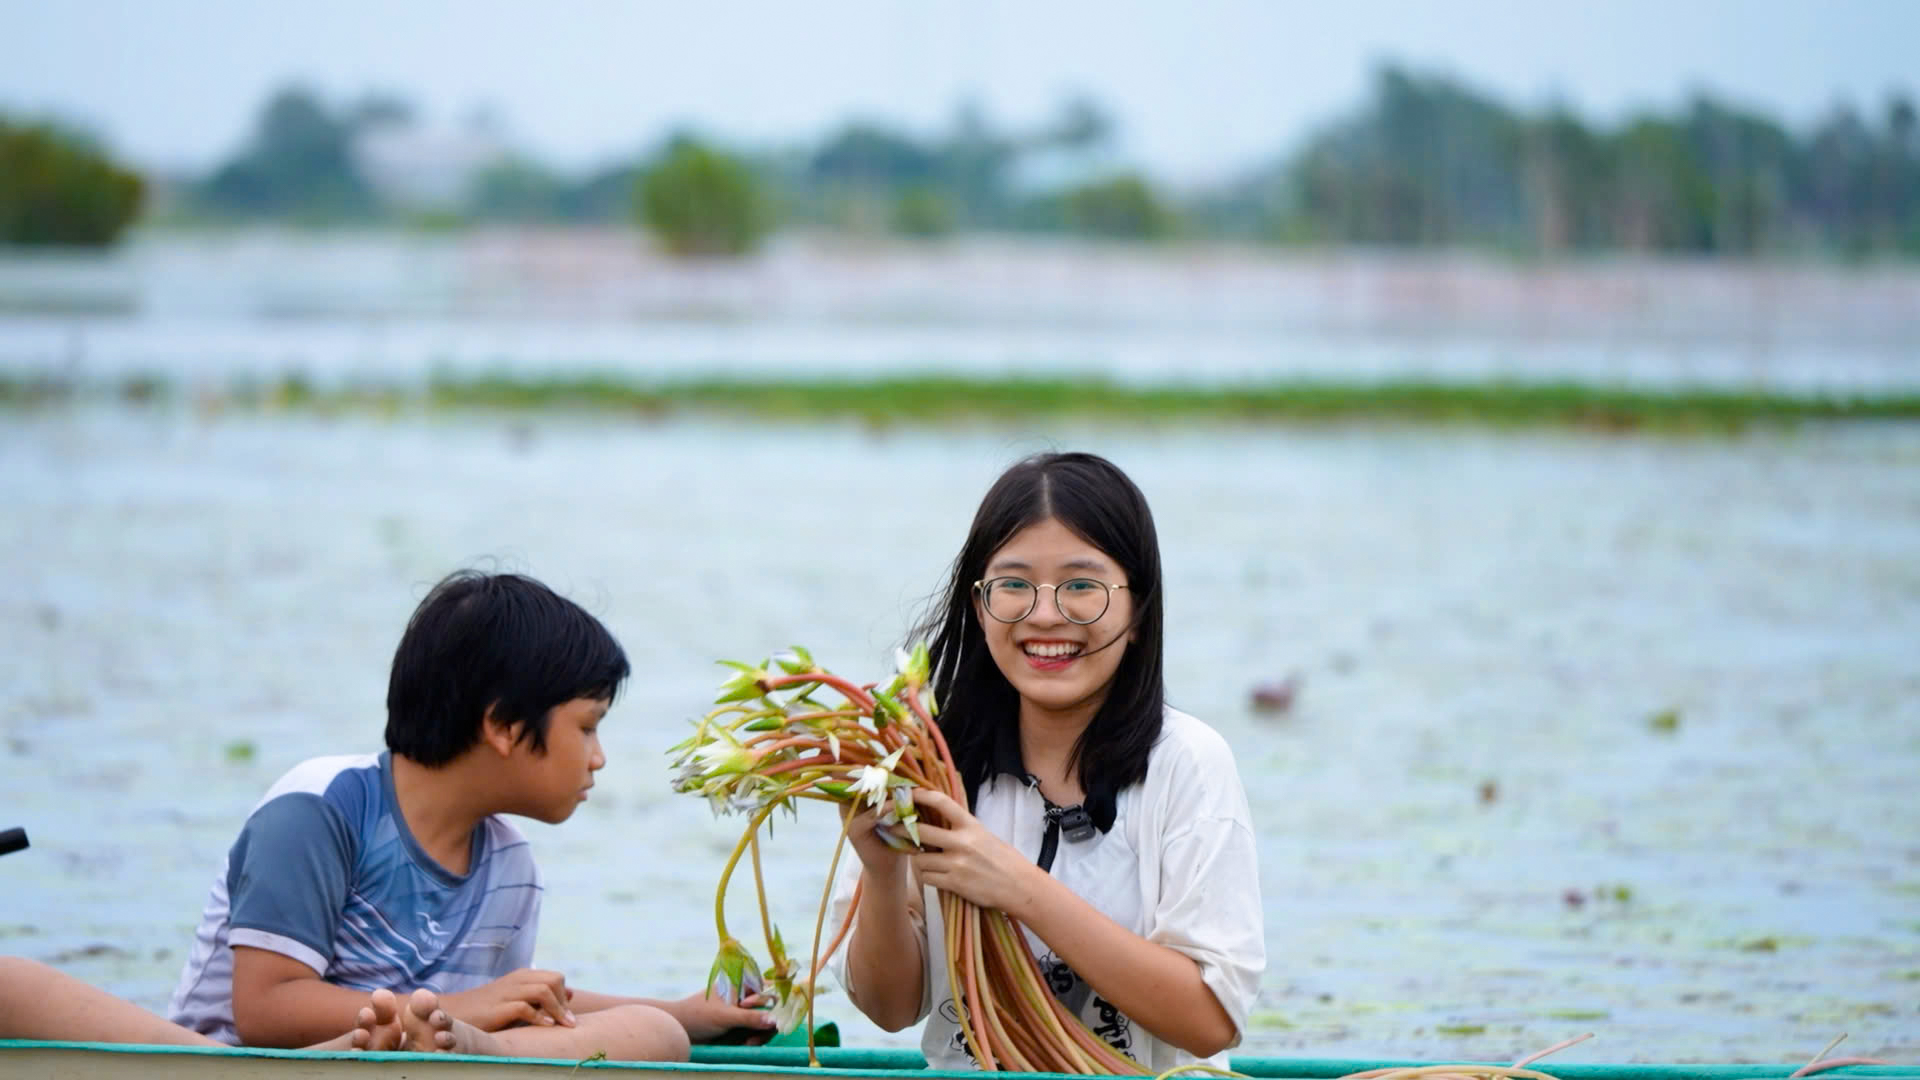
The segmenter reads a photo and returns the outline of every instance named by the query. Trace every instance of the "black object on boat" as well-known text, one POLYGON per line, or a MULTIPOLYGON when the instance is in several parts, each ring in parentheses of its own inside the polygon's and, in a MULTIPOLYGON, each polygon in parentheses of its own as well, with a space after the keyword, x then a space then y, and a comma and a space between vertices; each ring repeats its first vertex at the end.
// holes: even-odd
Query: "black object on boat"
POLYGON ((16 827, 0 831, 0 855, 9 854, 29 847, 28 839, 24 828, 16 827))

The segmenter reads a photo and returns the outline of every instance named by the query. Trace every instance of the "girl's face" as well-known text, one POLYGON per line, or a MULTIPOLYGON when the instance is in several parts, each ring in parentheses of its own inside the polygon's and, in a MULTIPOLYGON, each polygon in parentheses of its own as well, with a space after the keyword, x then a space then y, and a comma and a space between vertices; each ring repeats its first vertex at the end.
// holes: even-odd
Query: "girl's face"
MULTIPOLYGON (((1132 600, 1125 575, 1116 562, 1055 519, 1048 518, 1022 529, 989 557, 982 579, 1019 578, 1034 587, 1032 612, 1018 622, 999 621, 986 609, 987 598, 979 587, 974 590, 975 613, 997 667, 1021 696, 1023 716, 1029 710, 1055 714, 1084 712, 1083 722, 1091 720, 1106 695, 1131 638, 1132 600), (1089 579, 1109 585, 1107 609, 1091 623, 1082 624, 1068 619, 1061 609, 1086 618, 1088 596, 1100 592, 1082 583, 1064 598, 1058 586, 1074 579, 1089 579)), ((1017 596, 1023 586, 1011 586, 1017 596)))

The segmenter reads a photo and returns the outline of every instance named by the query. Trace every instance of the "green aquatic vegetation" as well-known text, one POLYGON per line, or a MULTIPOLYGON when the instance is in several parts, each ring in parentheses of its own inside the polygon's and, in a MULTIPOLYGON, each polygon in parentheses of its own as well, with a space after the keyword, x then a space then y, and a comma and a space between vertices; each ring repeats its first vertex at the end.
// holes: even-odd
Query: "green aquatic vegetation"
MULTIPOLYGON (((224 388, 194 387, 193 404, 207 412, 232 407, 294 411, 391 413, 400 409, 591 412, 648 418, 677 414, 736 416, 781 421, 854 421, 880 429, 900 424, 1012 422, 1038 419, 1160 424, 1280 425, 1373 422, 1513 428, 1565 427, 1614 433, 1731 434, 1755 425, 1784 426, 1803 422, 1920 419, 1920 393, 1834 395, 1815 392, 1717 390, 1698 388, 1635 389, 1568 382, 1288 379, 1225 385, 1129 385, 1094 376, 1038 378, 929 375, 854 377, 723 377, 656 380, 610 372, 562 376, 462 375, 441 371, 420 382, 364 380, 330 387, 293 372, 263 383, 258 377, 236 378, 224 388)), ((0 406, 40 409, 76 400, 111 397, 136 405, 172 400, 174 387, 159 376, 143 375, 101 385, 42 374, 0 375, 0 406)))
POLYGON ((255 760, 257 753, 257 747, 251 740, 239 739, 227 743, 223 750, 223 754, 226 761, 232 764, 247 764, 255 760))
POLYGON ((1275 1011, 1256 1011, 1250 1015, 1249 1020, 1251 1025, 1257 1028, 1273 1030, 1286 1030, 1293 1029, 1296 1025, 1283 1014, 1275 1011))
POLYGON ((1681 714, 1679 710, 1674 708, 1668 708, 1655 713, 1648 718, 1647 723, 1650 729, 1657 733, 1667 734, 1676 732, 1679 728, 1681 720, 1681 714))
POLYGON ((1437 1025, 1434 1030, 1439 1034, 1457 1036, 1467 1036, 1484 1034, 1488 1028, 1483 1024, 1451 1024, 1449 1025, 1437 1025))

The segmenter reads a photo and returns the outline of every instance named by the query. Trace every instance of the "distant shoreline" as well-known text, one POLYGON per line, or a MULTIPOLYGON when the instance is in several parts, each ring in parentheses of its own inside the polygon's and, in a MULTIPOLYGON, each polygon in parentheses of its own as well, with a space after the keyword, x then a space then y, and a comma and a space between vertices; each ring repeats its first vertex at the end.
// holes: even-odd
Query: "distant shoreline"
POLYGON ((437 414, 585 414, 653 420, 684 416, 744 417, 787 422, 852 422, 873 426, 1089 420, 1145 426, 1222 424, 1248 428, 1371 423, 1488 428, 1569 428, 1621 433, 1730 434, 1752 427, 1787 427, 1801 422, 1920 421, 1920 393, 1747 391, 1701 388, 1646 389, 1568 382, 1275 379, 1224 386, 1122 384, 1099 378, 980 378, 940 375, 766 379, 725 377, 652 380, 593 374, 547 377, 439 375, 417 383, 350 381, 326 387, 296 373, 269 380, 233 379, 223 385, 187 384, 156 375, 77 381, 49 375, 0 374, 0 408, 15 412, 41 412, 82 404, 112 404, 141 409, 181 407, 209 417, 227 413, 396 416, 437 414))

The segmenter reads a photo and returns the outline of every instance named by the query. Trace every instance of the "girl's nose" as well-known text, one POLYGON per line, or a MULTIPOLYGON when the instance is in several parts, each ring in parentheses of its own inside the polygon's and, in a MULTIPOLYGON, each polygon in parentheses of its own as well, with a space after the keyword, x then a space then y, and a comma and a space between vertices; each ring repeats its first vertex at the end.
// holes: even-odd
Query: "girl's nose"
POLYGON ((1034 609, 1028 617, 1029 621, 1037 620, 1049 624, 1067 621, 1059 605, 1057 587, 1043 586, 1039 590, 1034 609))

